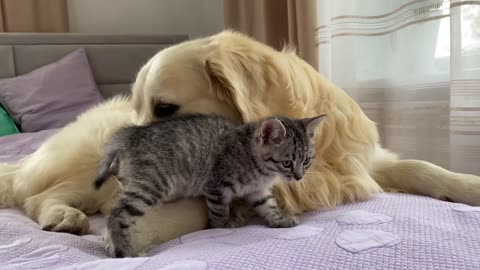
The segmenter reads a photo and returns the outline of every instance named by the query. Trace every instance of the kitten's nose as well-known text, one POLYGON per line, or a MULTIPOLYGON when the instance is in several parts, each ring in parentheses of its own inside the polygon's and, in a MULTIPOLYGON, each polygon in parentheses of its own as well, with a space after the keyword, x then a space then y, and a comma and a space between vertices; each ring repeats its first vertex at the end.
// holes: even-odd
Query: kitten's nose
POLYGON ((295 168, 295 170, 293 172, 293 177, 294 177, 296 181, 298 181, 302 180, 304 176, 304 172, 303 168, 295 168))

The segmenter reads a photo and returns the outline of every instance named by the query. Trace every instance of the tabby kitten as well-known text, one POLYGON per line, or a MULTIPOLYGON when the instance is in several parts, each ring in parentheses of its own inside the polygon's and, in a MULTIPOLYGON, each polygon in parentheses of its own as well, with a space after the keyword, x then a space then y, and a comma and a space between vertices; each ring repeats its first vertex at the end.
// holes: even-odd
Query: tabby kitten
POLYGON ((231 227, 236 225, 230 219, 230 202, 236 198, 244 198, 253 206, 259 216, 263 217, 270 227, 290 227, 298 224, 298 219, 294 216, 287 215, 280 210, 271 192, 271 188, 280 177, 290 181, 298 181, 302 179, 315 156, 313 135, 324 115, 306 119, 292 119, 284 117, 273 117, 254 123, 238 125, 222 117, 215 115, 189 114, 146 125, 125 128, 116 133, 110 143, 106 145, 95 182, 95 188, 99 189, 111 175, 116 175, 123 187, 122 193, 106 221, 112 244, 111 255, 117 257, 136 256, 130 241, 129 228, 141 216, 151 208, 160 203, 168 203, 180 198, 205 196, 208 208, 209 227, 231 227))

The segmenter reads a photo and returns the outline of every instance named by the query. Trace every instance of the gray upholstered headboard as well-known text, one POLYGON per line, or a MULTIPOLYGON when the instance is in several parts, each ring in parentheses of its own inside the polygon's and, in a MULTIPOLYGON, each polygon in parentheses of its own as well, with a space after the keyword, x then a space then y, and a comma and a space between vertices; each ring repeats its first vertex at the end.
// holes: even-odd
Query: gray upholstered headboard
POLYGON ((44 65, 54 62, 74 50, 81 47, 85 48, 94 77, 99 89, 106 98, 121 92, 128 93, 138 70, 150 58, 159 51, 167 47, 186 40, 188 36, 176 35, 97 35, 75 34, 71 33, 65 34, 40 34, 18 33, 0 34, 0 78, 8 78, 24 74, 44 65))

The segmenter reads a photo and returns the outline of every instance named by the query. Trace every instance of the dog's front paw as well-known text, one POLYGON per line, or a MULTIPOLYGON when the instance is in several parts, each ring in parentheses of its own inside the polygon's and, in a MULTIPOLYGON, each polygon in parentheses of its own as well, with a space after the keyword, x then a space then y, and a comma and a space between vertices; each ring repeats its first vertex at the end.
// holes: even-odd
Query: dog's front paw
POLYGON ((89 229, 88 217, 84 213, 77 209, 64 205, 55 205, 41 213, 38 219, 38 221, 42 227, 42 230, 48 231, 61 232, 75 234, 79 235, 86 234, 89 229))
POLYGON ((296 226, 299 224, 299 220, 297 216, 289 215, 287 216, 283 216, 277 219, 269 221, 268 223, 269 227, 274 228, 287 228, 296 226))

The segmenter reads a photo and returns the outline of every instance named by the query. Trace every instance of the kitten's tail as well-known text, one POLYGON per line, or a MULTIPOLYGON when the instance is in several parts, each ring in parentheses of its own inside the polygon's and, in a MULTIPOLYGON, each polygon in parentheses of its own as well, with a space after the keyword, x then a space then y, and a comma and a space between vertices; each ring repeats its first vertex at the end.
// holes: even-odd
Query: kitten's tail
POLYGON ((108 149, 104 154, 100 162, 100 164, 98 168, 94 183, 95 190, 97 190, 112 176, 117 174, 118 172, 118 166, 117 149, 108 149))

